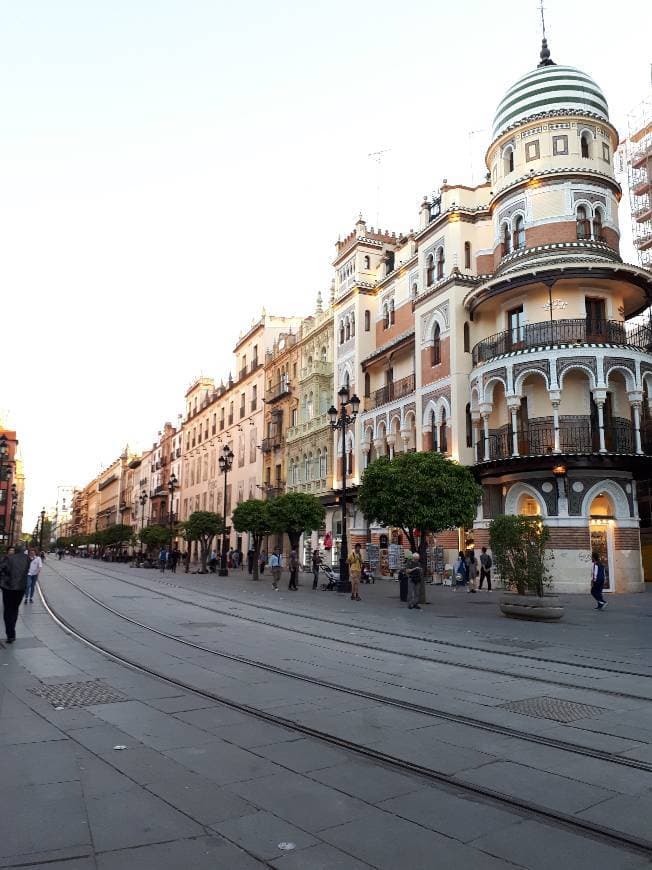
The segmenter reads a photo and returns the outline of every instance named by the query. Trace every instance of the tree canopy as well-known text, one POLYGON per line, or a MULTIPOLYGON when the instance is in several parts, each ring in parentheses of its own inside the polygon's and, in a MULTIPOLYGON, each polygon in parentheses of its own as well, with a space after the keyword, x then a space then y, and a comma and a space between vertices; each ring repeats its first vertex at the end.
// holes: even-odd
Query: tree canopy
POLYGON ((458 527, 470 527, 473 523, 482 493, 471 472, 464 466, 436 452, 397 453, 391 461, 385 457, 377 459, 365 469, 357 496, 357 504, 369 521, 399 528, 404 531, 413 549, 416 549, 414 530, 421 531, 421 548, 425 549, 425 533, 438 533, 458 527))
POLYGON ((271 532, 287 534, 293 548, 297 548, 302 533, 315 531, 322 526, 325 516, 325 510, 319 499, 309 493, 287 493, 268 501, 268 508, 271 532))
POLYGON ((166 544, 169 539, 169 530, 161 525, 152 525, 143 527, 138 534, 139 539, 147 549, 160 547, 166 544))
POLYGON ((199 542, 202 573, 207 573, 207 560, 214 537, 222 532, 224 527, 224 522, 220 514, 207 511, 195 511, 190 516, 181 526, 182 530, 187 541, 195 541, 199 542))
POLYGON ((264 537, 272 531, 269 513, 270 502, 257 499, 250 499, 239 504, 233 511, 232 518, 234 528, 239 532, 249 532, 252 537, 254 553, 253 579, 258 581, 258 572, 260 548, 264 537))

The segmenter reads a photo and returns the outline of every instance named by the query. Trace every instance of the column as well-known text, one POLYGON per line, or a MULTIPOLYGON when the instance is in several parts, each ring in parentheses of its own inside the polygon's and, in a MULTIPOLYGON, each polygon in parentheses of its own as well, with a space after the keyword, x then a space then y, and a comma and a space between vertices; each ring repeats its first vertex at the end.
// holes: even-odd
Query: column
POLYGON ((511 416, 512 440, 512 457, 519 457, 518 434, 518 411, 520 407, 520 398, 511 396, 512 397, 507 398, 507 403, 511 416))
POLYGON ((402 448, 403 452, 408 452, 408 446, 410 438, 411 433, 409 429, 400 429, 400 435, 402 444, 402 448))
POLYGON ((479 457, 478 450, 480 438, 480 414, 474 411, 472 414, 472 445, 474 453, 474 458, 476 462, 479 461, 479 457))
POLYGON ((395 435, 391 434, 386 436, 386 441, 390 460, 393 459, 395 451, 395 444, 396 440, 395 435))
POLYGON ((484 461, 488 461, 491 459, 490 452, 489 429, 489 417, 493 406, 488 403, 483 403, 480 407, 480 413, 482 418, 483 426, 484 450, 484 461))
POLYGON ((641 411, 643 396, 642 391, 638 390, 633 391, 628 391, 628 398, 633 409, 634 425, 634 432, 635 452, 639 455, 643 453, 640 428, 641 420, 641 411))
POLYGON ((553 453, 561 453, 560 440, 559 415, 560 395, 559 391, 552 390, 549 392, 553 413, 553 432, 554 442, 553 453))
POLYGON ((380 457, 385 455, 385 440, 380 438, 374 439, 374 447, 376 451, 376 456, 380 457))

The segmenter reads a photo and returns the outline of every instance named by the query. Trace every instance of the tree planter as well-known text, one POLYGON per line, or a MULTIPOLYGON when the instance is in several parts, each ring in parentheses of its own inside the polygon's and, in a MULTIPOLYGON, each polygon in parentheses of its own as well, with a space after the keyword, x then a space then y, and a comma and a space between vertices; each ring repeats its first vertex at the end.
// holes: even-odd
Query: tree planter
POLYGON ((543 621, 554 621, 562 618, 564 612, 562 603, 558 596, 550 595, 539 596, 533 595, 522 595, 515 593, 504 593, 500 596, 499 605, 502 613, 507 617, 543 621))

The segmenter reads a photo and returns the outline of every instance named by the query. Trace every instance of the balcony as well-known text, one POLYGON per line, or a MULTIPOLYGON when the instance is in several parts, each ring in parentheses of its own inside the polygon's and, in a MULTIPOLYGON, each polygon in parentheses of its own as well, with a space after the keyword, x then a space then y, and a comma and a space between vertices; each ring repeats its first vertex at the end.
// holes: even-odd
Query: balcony
POLYGON ((249 371, 245 365, 244 367, 240 369, 239 376, 239 380, 243 380, 248 376, 249 372, 249 371))
MULTIPOLYGON (((514 444, 511 426, 507 425, 490 431, 488 438, 488 459, 485 459, 485 445, 482 431, 476 446, 476 462, 480 464, 493 461, 502 461, 524 457, 596 454, 600 452, 600 434, 598 428, 593 425, 590 416, 578 422, 568 423, 560 420, 559 431, 559 451, 555 452, 555 430, 553 424, 543 421, 532 420, 526 428, 517 431, 518 454, 514 455, 514 444)), ((630 421, 623 418, 613 418, 609 425, 603 427, 604 434, 605 452, 609 454, 631 455, 636 453, 634 429, 630 421)), ((649 433, 641 430, 641 441, 643 452, 648 454, 652 451, 652 429, 649 433)))
POLYGON ((380 389, 375 391, 370 397, 367 397, 365 404, 365 411, 369 411, 390 402, 407 396, 413 393, 415 389, 415 375, 412 374, 400 380, 391 382, 380 389))
POLYGON ((265 403, 273 403, 290 394, 292 390, 290 383, 288 379, 282 379, 267 390, 265 394, 265 403))
POLYGON ((647 162, 647 161, 652 159, 652 144, 648 144, 647 146, 644 146, 632 155, 632 159, 631 164, 633 169, 641 169, 647 162))
POLYGON ((283 444, 283 435, 279 433, 274 435, 264 438, 261 445, 261 449, 263 453, 268 453, 281 448, 283 444))
POLYGON ((332 376, 333 370, 332 362, 319 360, 314 360, 301 369, 300 380, 303 381, 314 375, 318 375, 328 377, 332 376))
POLYGON ((472 361, 474 366, 480 365, 496 357, 509 353, 554 345, 609 344, 632 347, 645 351, 652 349, 652 331, 648 325, 636 325, 628 326, 624 321, 613 321, 593 322, 584 318, 575 318, 534 323, 495 334, 477 343, 472 350, 472 361))
POLYGON ((330 427, 330 420, 328 414, 325 413, 292 427, 288 428, 286 435, 286 441, 289 443, 310 434, 330 427))
POLYGON ((274 485, 266 484, 265 489, 265 493, 267 501, 268 500, 278 497, 281 495, 285 494, 285 490, 284 481, 274 481, 274 485))

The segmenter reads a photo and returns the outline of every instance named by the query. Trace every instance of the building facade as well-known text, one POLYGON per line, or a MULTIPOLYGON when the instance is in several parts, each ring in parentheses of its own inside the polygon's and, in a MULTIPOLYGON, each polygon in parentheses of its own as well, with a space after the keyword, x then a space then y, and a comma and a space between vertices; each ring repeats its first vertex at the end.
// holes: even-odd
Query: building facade
POLYGON ((19 443, 16 431, 7 427, 0 420, 0 436, 3 451, 0 455, 0 544, 5 548, 19 540, 22 531, 22 527, 25 479, 22 464, 19 453, 19 443))

